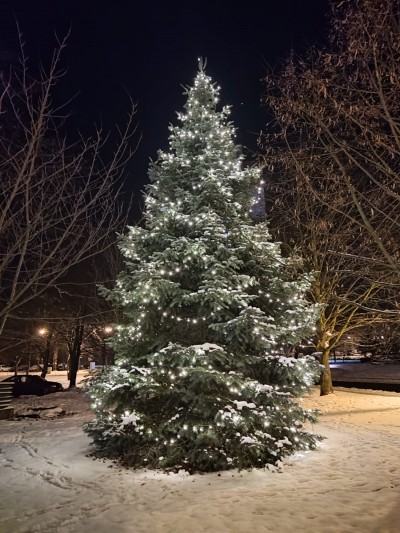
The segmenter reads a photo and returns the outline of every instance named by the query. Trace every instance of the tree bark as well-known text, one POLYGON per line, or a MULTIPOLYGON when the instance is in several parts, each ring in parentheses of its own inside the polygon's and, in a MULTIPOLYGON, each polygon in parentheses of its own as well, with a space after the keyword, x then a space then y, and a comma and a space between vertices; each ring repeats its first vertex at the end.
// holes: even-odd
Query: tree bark
POLYGON ((49 338, 47 339, 46 340, 46 345, 44 353, 43 361, 43 365, 41 375, 42 378, 45 378, 47 374, 49 364, 50 360, 51 350, 51 343, 49 338))
POLYGON ((84 325, 78 321, 74 329, 74 339, 70 356, 70 370, 69 379, 70 381, 69 388, 73 388, 76 387, 76 382, 77 374, 79 367, 80 356, 84 330, 84 325))
POLYGON ((331 370, 329 364, 330 348, 325 348, 321 354, 321 364, 323 364, 325 368, 320 380, 320 396, 331 394, 333 393, 333 386, 332 381, 331 370))

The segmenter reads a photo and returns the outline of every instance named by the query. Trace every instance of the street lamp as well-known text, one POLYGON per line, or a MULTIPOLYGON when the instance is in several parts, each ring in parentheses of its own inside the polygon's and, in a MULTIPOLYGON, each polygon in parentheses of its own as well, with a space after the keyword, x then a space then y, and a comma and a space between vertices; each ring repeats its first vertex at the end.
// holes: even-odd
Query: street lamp
POLYGON ((102 347, 102 361, 103 365, 107 367, 109 362, 108 361, 108 357, 106 341, 106 337, 111 334, 113 330, 112 326, 106 325, 103 328, 103 337, 102 342, 103 340, 102 347))
POLYGON ((41 375, 41 377, 45 378, 48 372, 51 368, 49 370, 49 366, 51 355, 51 336, 48 329, 45 327, 40 327, 38 330, 38 334, 42 337, 46 339, 45 343, 45 347, 43 355, 43 365, 41 375))

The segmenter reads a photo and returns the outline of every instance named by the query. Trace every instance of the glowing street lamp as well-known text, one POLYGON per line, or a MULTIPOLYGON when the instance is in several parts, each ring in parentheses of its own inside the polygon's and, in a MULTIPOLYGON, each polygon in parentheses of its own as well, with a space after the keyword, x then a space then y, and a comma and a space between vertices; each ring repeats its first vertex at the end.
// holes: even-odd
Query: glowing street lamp
POLYGON ((45 339, 45 345, 44 350, 42 353, 43 362, 43 366, 41 374, 41 377, 45 378, 49 370, 52 370, 49 367, 51 359, 51 335, 49 331, 46 327, 40 327, 37 332, 39 336, 45 339))
POLYGON ((102 352, 102 362, 104 366, 108 366, 108 358, 106 340, 106 336, 110 335, 113 331, 113 330, 112 326, 106 325, 103 327, 102 352))

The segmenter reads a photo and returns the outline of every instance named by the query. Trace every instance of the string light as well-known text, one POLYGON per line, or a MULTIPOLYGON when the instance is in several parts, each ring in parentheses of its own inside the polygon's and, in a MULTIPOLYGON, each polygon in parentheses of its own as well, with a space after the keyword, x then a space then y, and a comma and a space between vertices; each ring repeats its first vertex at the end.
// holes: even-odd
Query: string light
MULTIPOLYGON (((188 398, 192 393, 192 380, 215 379, 221 389, 214 408, 221 411, 212 422, 185 408, 180 415, 170 415, 167 424, 160 411, 160 424, 133 426, 132 439, 143 434, 159 463, 165 461, 169 447, 175 447, 179 439, 204 439, 200 434, 211 433, 213 439, 224 441, 227 428, 234 428, 236 441, 242 446, 251 445, 262 449, 266 441, 275 440, 262 429, 278 423, 282 436, 276 439, 276 449, 299 442, 296 415, 290 408, 290 393, 284 388, 260 385, 257 381, 244 381, 241 372, 229 359, 234 353, 238 363, 245 363, 246 353, 283 359, 278 363, 285 368, 283 343, 296 335, 302 327, 302 312, 306 313, 306 305, 300 304, 302 297, 287 282, 269 283, 267 292, 264 287, 269 281, 268 267, 279 274, 285 261, 279 255, 279 248, 266 240, 267 231, 247 223, 246 208, 237 199, 237 192, 247 183, 253 183, 259 196, 264 193, 258 169, 241 170, 243 158, 236 155, 233 127, 225 122, 230 109, 216 110, 219 89, 201 72, 195 81, 195 88, 189 89, 186 110, 177 116, 184 126, 170 128, 171 153, 160 152, 158 162, 153 168, 156 181, 149 187, 146 202, 145 227, 131 228, 122 249, 129 261, 129 283, 121 277, 117 280, 119 302, 126 306, 127 317, 131 324, 119 326, 114 337, 127 355, 118 362, 118 371, 110 383, 118 395, 118 386, 128 379, 133 388, 130 398, 135 401, 136 388, 151 385, 150 399, 158 397, 158 390, 167 398, 170 390, 177 394, 183 385, 188 398), (186 347, 175 343, 154 352, 154 346, 175 335, 184 343, 203 335, 213 339, 213 327, 221 328, 214 335, 227 341, 215 356, 205 349, 186 347), (250 255, 267 267, 266 282, 242 274, 250 255), (148 360, 144 369, 133 365, 124 377, 124 371, 137 357, 148 360), (286 313, 301 309, 295 318, 286 313), (233 335, 233 340, 227 340, 227 330, 233 335), (234 229, 226 220, 234 221, 234 229), (249 407, 254 399, 255 409, 249 407)), ((217 449, 203 448, 204 456, 210 458, 225 454, 222 443, 217 449)), ((118 427, 119 420, 105 410, 110 427, 118 427)), ((288 380, 285 387, 296 387, 297 379, 288 380)), ((103 409, 102 405, 96 401, 96 408, 103 409)))

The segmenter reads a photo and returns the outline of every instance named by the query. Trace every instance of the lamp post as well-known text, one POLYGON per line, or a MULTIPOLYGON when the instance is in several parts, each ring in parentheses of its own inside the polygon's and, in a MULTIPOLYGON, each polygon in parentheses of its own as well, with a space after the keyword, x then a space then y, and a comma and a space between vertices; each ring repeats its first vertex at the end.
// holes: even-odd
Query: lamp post
POLYGON ((51 339, 51 335, 49 331, 46 327, 40 327, 38 330, 39 337, 40 336, 45 339, 45 349, 43 355, 43 365, 41 375, 42 378, 45 378, 47 374, 50 360, 50 351, 51 345, 50 341, 51 339))
POLYGON ((102 340, 103 340, 102 347, 102 360, 104 367, 108 366, 108 363, 106 339, 113 331, 113 330, 112 326, 107 325, 102 328, 103 333, 102 340))

